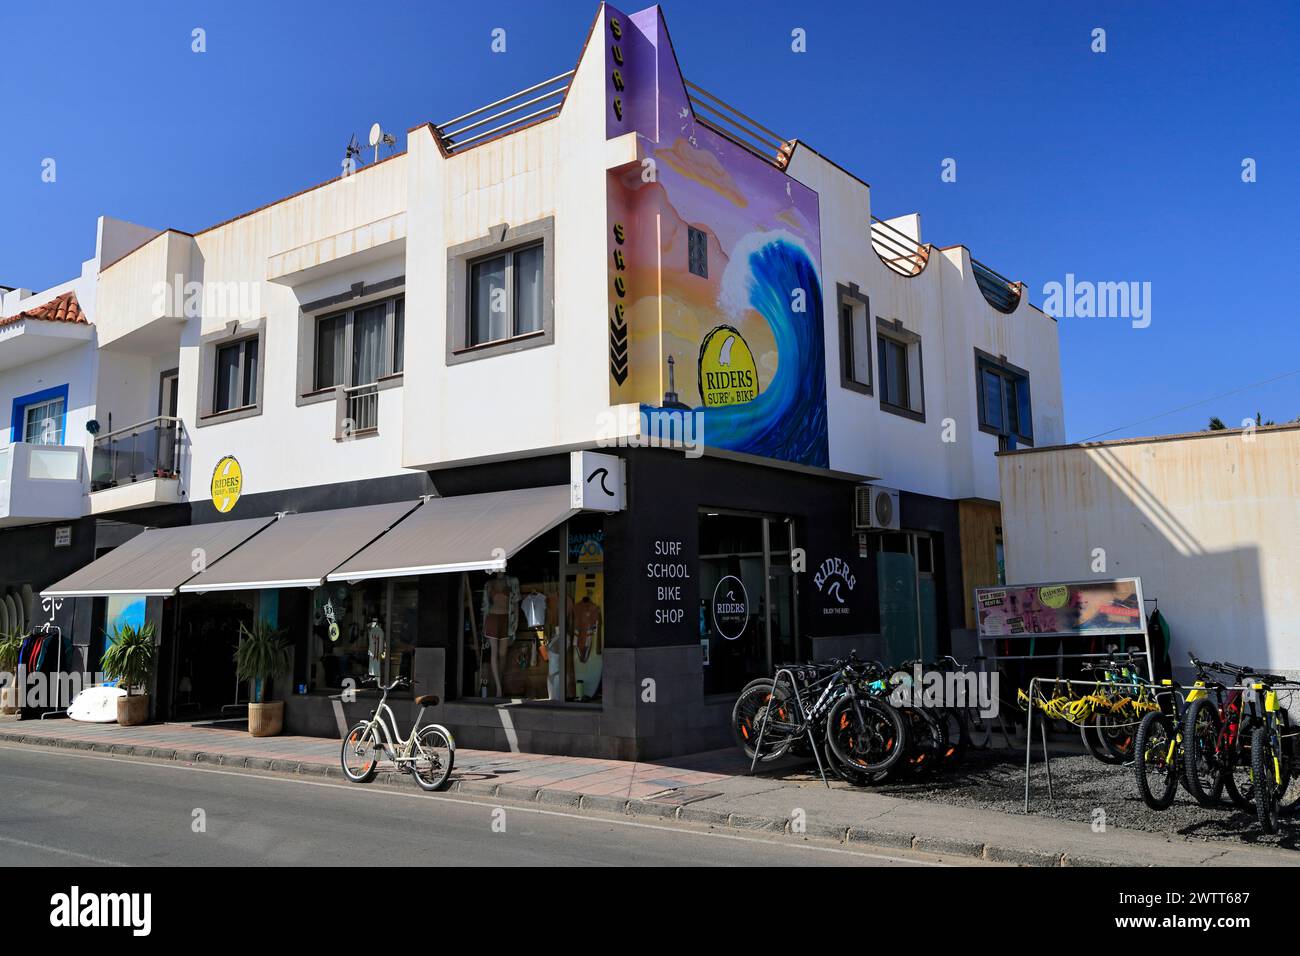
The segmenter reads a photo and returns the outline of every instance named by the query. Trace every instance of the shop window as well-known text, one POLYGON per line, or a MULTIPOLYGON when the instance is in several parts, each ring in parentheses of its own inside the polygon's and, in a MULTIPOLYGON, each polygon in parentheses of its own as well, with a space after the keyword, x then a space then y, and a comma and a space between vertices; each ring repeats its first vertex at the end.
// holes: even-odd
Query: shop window
POLYGON ((348 686, 357 687, 367 677, 386 684, 399 676, 414 680, 414 656, 418 626, 418 578, 395 578, 370 580, 351 585, 339 581, 316 589, 313 594, 310 685, 313 690, 335 691, 348 686))
POLYGON ((903 328, 900 322, 877 319, 877 362, 880 404, 882 410, 924 422, 924 394, 921 337, 903 328))
POLYGON ((856 285, 838 285, 839 303, 841 374, 841 387, 866 394, 872 394, 872 369, 869 301, 866 296, 860 293, 856 285))
POLYGON ((448 249, 448 281, 447 361, 448 365, 550 344, 554 339, 553 312, 554 220, 550 218, 517 227, 495 226, 487 236, 448 249))
POLYGON ((886 665, 891 667, 918 658, 930 663, 938 658, 939 651, 939 571, 935 563, 941 552, 942 539, 927 533, 902 531, 880 533, 873 536, 876 555, 877 587, 877 604, 880 616, 880 631, 885 647, 886 665))
POLYGON ((313 389, 317 391, 334 388, 338 386, 353 387, 376 383, 389 376, 401 373, 404 366, 404 297, 397 297, 317 318, 316 329, 313 389))
POLYGON ((64 385, 17 398, 13 402, 11 425, 11 441, 45 445, 63 445, 65 436, 68 386, 64 385))
POLYGON ((601 700, 605 640, 604 543, 603 518, 598 515, 582 515, 552 533, 540 537, 511 558, 504 572, 466 572, 461 581, 463 628, 459 690, 461 696, 491 699, 590 702, 601 700))
POLYGON ((734 693, 750 680, 771 674, 777 665, 802 660, 795 614, 795 587, 789 554, 794 544, 794 523, 788 519, 729 513, 718 510, 701 512, 699 530, 699 631, 704 661, 704 693, 709 694, 734 693))
POLYGON ((977 401, 981 431, 999 436, 1000 444, 1005 448, 1013 448, 1018 444, 1033 445, 1032 415, 1029 374, 1023 370, 995 359, 976 350, 977 383, 977 401))
POLYGON ((702 230, 688 226, 688 266, 690 273, 703 278, 708 278, 708 249, 707 234, 702 230))

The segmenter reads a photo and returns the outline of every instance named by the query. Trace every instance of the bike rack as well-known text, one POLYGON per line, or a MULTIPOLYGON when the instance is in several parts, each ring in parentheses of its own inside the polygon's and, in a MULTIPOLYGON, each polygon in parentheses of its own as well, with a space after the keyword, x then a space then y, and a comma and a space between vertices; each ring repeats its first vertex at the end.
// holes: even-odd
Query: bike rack
MULTIPOLYGON (((787 675, 792 692, 792 698, 797 707, 800 719, 805 725, 805 730, 823 783, 830 789, 830 785, 821 758, 820 752, 812 733, 811 724, 806 721, 796 682, 792 670, 783 667, 777 670, 773 680, 773 696, 783 673, 787 675)), ((759 729, 759 733, 754 749, 754 755, 751 761, 750 775, 754 774, 770 711, 770 705, 765 711, 759 729)))

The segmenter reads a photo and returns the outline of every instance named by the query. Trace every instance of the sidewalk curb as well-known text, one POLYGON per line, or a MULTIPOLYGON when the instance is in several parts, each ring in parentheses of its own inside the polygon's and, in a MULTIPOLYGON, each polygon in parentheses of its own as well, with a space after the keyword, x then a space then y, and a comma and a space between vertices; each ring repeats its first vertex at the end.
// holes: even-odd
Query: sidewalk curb
MULTIPOLYGON (((966 839, 945 833, 923 833, 830 821, 805 821, 800 830, 790 817, 765 816, 736 812, 702 803, 679 805, 625 797, 470 779, 453 781, 444 792, 590 814, 609 814, 668 820, 733 830, 787 835, 796 838, 814 838, 843 845, 910 850, 939 856, 1022 866, 1049 867, 1109 867, 1129 865, 1100 857, 1084 857, 1062 849, 1054 851, 966 839)), ((151 760, 274 773, 334 781, 346 781, 341 766, 294 760, 239 756, 231 753, 180 750, 97 742, 31 734, 0 734, 0 742, 82 751, 151 760)), ((383 775, 370 785, 421 793, 406 775, 395 781, 383 775)))

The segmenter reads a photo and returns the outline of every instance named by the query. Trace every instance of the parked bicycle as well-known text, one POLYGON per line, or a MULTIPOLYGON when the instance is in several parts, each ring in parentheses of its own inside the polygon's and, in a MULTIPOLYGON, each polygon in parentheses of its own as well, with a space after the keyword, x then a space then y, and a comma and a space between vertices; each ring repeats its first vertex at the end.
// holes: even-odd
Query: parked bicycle
MULTIPOLYGON (((342 769, 348 780, 357 783, 371 782, 378 772, 380 760, 385 759, 394 764, 397 770, 410 772, 420 787, 428 792, 444 788, 454 765, 455 745, 451 732, 439 723, 420 726, 426 710, 438 704, 437 695, 421 695, 414 699, 420 709, 409 735, 404 738, 400 733, 395 715, 387 702, 389 694, 394 688, 411 686, 410 679, 399 677, 387 685, 378 687, 382 692, 380 699, 370 717, 356 724, 344 739, 341 751, 342 769)), ((373 680, 362 684, 375 684, 373 680)))
POLYGON ((1196 672, 1196 678, 1184 697, 1180 686, 1168 679, 1161 681, 1161 687, 1155 691, 1155 699, 1160 709, 1146 714, 1138 725, 1134 743, 1134 773, 1139 793, 1147 806, 1161 811, 1172 805, 1180 782, 1190 792, 1184 754, 1184 729, 1183 718, 1186 708, 1207 697, 1210 686, 1216 683, 1207 671, 1207 666, 1190 653, 1190 661, 1196 672))

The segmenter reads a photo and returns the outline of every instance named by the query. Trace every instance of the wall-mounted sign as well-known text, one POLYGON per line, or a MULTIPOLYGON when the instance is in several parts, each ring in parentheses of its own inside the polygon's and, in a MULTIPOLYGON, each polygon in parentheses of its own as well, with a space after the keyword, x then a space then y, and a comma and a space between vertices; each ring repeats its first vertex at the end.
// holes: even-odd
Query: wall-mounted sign
POLYGON ((70 547, 71 543, 71 526, 57 526, 54 530, 54 548, 70 547))
POLYGON ((748 623, 749 618, 748 597, 743 583, 737 576, 727 575, 720 579, 715 589, 712 602, 712 613, 715 631, 728 640, 738 639, 743 633, 748 623))
POLYGON ((645 575, 654 588, 653 615, 652 620, 655 625, 680 625, 686 621, 686 600, 685 587, 691 576, 690 568, 685 558, 685 543, 677 539, 658 538, 654 540, 652 547, 652 557, 645 565, 645 575))
POLYGON ((819 593, 823 595, 826 601, 822 608, 822 615, 846 615, 850 613, 849 599, 856 585, 856 577, 849 562, 837 557, 830 557, 823 561, 814 574, 813 581, 819 593))
POLYGON ((243 479, 241 466, 233 456, 226 456, 219 461, 214 469, 210 486, 210 492, 213 505, 220 513, 228 513, 234 508, 242 492, 243 479))
POLYGON ((583 451, 571 452, 571 507, 589 511, 612 512, 623 510, 625 499, 624 461, 619 456, 583 451))
POLYGON ((720 325, 711 330, 705 337, 701 345, 698 362, 699 391, 703 405, 709 407, 742 404, 753 400, 759 393, 758 371, 754 357, 746 341, 738 330, 728 325, 720 325))

